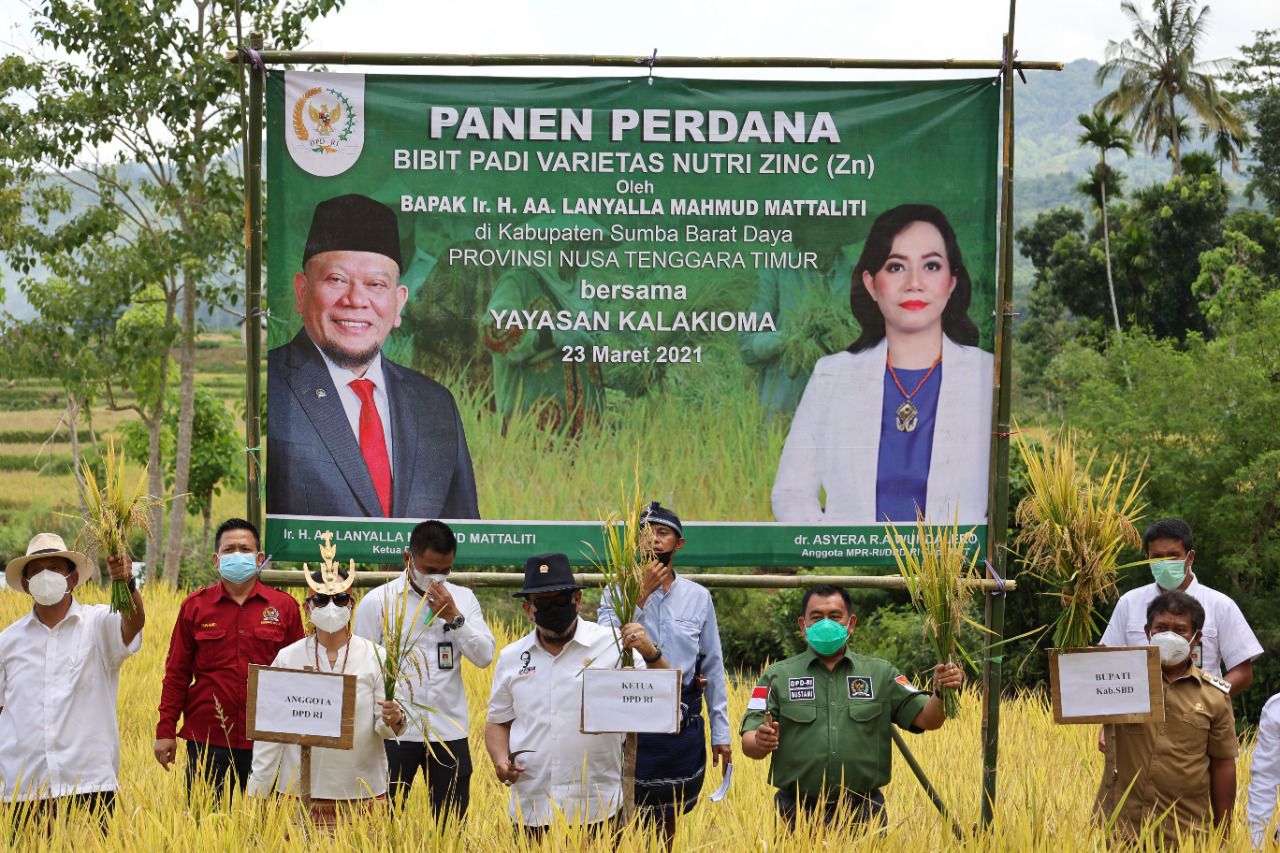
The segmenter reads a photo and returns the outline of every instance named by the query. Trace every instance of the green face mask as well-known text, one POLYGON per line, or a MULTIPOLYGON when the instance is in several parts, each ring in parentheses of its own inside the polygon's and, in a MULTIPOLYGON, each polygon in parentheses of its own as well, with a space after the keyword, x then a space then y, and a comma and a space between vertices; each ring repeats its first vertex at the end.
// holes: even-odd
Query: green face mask
POLYGON ((1157 585, 1164 590, 1173 590, 1180 586, 1185 579, 1186 573, 1185 559, 1166 559, 1154 561, 1150 566, 1153 578, 1157 585))
POLYGON ((823 656, 833 655, 837 652, 848 642, 848 627, 828 618, 825 618, 807 627, 806 632, 806 637, 808 644, 816 654, 823 656))

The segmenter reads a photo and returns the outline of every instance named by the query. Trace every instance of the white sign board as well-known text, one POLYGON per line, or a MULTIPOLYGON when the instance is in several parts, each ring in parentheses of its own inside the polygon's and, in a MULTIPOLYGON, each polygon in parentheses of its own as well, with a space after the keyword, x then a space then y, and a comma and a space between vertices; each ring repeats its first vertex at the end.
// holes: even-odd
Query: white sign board
POLYGON ((613 733, 628 732, 651 733, 676 733, 679 729, 680 717, 681 671, 673 669, 648 670, 644 669, 587 669, 583 673, 583 695, 581 730, 585 733, 613 733))
POLYGON ((255 740, 279 741, 350 749, 353 730, 355 676, 255 666, 250 668, 248 720, 249 738, 255 740))
POLYGON ((1061 723, 1132 723, 1164 720, 1163 694, 1157 650, 1153 647, 1138 647, 1094 647, 1063 652, 1051 651, 1050 669, 1055 720, 1061 723))

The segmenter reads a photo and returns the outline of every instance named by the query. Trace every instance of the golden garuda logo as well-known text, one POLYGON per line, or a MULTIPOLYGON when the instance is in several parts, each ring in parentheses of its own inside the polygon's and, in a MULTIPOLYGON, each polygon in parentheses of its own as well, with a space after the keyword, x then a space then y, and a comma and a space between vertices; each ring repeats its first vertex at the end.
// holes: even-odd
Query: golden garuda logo
POLYGON ((330 176, 340 174, 353 166, 363 150, 365 130, 365 81, 363 75, 347 74, 295 72, 289 71, 285 73, 284 134, 287 148, 295 163, 311 175, 330 176))
POLYGON ((318 154, 335 154, 347 140, 355 126, 356 113, 349 100, 340 90, 316 86, 308 90, 296 101, 293 111, 293 132, 300 141, 310 142, 312 151, 318 154))

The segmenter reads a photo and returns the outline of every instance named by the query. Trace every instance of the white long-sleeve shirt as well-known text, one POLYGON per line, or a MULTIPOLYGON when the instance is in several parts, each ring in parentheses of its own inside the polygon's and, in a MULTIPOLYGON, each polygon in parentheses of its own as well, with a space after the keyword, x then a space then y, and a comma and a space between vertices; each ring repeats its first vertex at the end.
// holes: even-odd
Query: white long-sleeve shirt
POLYGON ((0 768, 0 800, 21 801, 118 790, 120 739, 116 713, 120 669, 125 659, 140 650, 143 636, 140 631, 127 646, 122 639, 120 614, 111 612, 107 605, 83 605, 73 600, 64 618, 50 629, 30 612, 0 632, 0 768))
POLYGON ((354 623, 354 633, 380 644, 384 644, 384 613, 398 606, 398 599, 407 593, 402 636, 417 649, 420 676, 416 671, 407 681, 408 694, 403 701, 429 708, 425 713, 418 709, 400 740, 441 742, 466 738, 468 733, 468 708, 461 670, 462 657, 481 669, 490 665, 495 655, 497 641, 485 621, 475 594, 470 589, 447 582, 445 586, 451 595, 460 614, 464 616, 464 624, 456 630, 446 630, 443 620, 437 616, 425 624, 431 611, 403 574, 398 578, 369 592, 358 605, 354 623), (428 730, 424 732, 421 725, 424 718, 428 730))
POLYGON ((1280 693, 1271 697, 1263 708, 1259 724, 1251 765, 1246 814, 1254 848, 1264 847, 1265 833, 1276 811, 1277 799, 1277 788, 1280 784, 1280 693))
MULTIPOLYGON (((353 748, 349 750, 312 747, 312 797, 339 800, 365 799, 386 794, 389 767, 382 740, 394 737, 394 732, 382 722, 376 701, 384 696, 379 658, 383 652, 380 647, 362 637, 352 636, 347 649, 339 650, 335 663, 330 664, 326 650, 317 650, 315 636, 310 636, 289 645, 278 653, 271 666, 300 670, 307 666, 317 667, 320 672, 349 674, 357 678, 353 748)), ((280 793, 300 794, 300 767, 301 751, 299 745, 257 740, 254 744, 252 772, 246 790, 252 796, 263 796, 273 788, 280 793)))
MULTIPOLYGON (((526 768, 511 788, 509 816, 527 826, 548 826, 563 817, 569 822, 596 823, 613 815, 621 802, 622 734, 584 734, 581 730, 584 668, 618 668, 620 644, 613 629, 579 618, 574 636, 556 656, 549 653, 538 640, 535 630, 504 648, 498 656, 488 709, 488 723, 510 724, 510 751, 532 750, 517 759, 526 768)), ((636 668, 643 668, 643 661, 636 655, 636 668)))

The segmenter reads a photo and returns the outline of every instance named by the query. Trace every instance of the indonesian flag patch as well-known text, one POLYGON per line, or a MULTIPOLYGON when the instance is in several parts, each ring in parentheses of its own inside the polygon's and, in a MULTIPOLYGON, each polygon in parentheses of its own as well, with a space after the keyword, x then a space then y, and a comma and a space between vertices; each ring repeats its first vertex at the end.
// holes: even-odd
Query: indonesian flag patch
POLYGON ((769 691, 768 686, 763 685, 754 687, 747 708, 751 711, 763 711, 767 709, 767 699, 769 691))
POLYGON ((899 674, 895 679, 898 684, 908 689, 917 692, 921 691, 904 675, 899 674))

